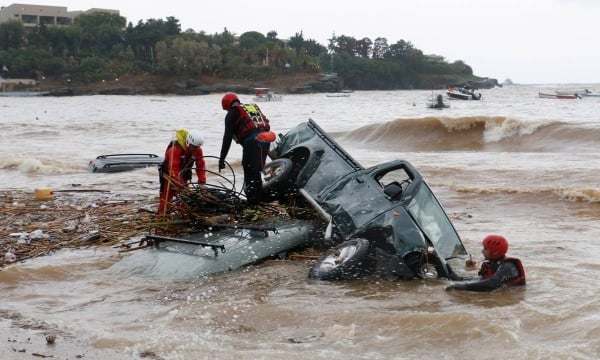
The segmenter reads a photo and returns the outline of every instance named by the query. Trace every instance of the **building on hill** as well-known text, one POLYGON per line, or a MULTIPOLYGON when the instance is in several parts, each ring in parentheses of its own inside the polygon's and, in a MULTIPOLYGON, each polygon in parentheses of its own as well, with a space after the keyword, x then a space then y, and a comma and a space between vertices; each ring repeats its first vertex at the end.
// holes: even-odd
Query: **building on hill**
POLYGON ((12 20, 22 20, 26 31, 30 31, 36 27, 41 25, 52 26, 63 26, 72 24, 74 19, 81 14, 86 14, 94 12, 105 12, 119 15, 119 10, 93 8, 85 11, 68 11, 67 7, 25 4, 20 4, 16 3, 0 8, 0 23, 12 20))

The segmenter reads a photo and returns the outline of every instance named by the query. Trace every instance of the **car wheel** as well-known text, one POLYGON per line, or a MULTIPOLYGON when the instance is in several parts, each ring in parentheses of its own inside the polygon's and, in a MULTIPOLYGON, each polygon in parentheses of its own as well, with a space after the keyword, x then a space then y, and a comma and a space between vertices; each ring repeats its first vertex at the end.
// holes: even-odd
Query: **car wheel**
POLYGON ((263 173, 263 190, 266 196, 274 199, 286 193, 290 188, 291 177, 293 165, 293 161, 286 158, 279 158, 268 163, 264 166, 263 173))
POLYGON ((423 251, 416 251, 405 255, 404 260, 407 265, 414 271, 419 278, 428 279, 433 279, 439 277, 439 273, 438 269, 436 265, 437 261, 436 260, 435 255, 426 256, 423 251))
POLYGON ((315 262, 310 270, 309 275, 309 279, 328 280, 333 280, 354 278, 358 277, 364 273, 366 267, 369 244, 368 240, 362 238, 358 238, 343 242, 322 255, 320 259, 315 262))

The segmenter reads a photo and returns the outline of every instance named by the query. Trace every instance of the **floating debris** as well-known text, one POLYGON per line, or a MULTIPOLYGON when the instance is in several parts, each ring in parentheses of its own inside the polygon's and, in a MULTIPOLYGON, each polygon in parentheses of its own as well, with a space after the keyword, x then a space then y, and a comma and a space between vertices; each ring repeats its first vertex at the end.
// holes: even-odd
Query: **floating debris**
POLYGON ((121 201, 117 203, 108 198, 92 199, 65 194, 55 196, 52 200, 43 202, 43 207, 32 194, 22 191, 0 191, 0 252, 6 255, 0 259, 0 268, 16 262, 47 254, 63 248, 75 248, 101 244, 112 245, 141 232, 149 232, 157 226, 152 213, 138 211, 140 206, 152 204, 155 199, 121 201))
MULTIPOLYGON (((24 191, 0 191, 0 254, 5 253, 4 258, 0 257, 0 269, 16 262, 48 254, 64 248, 78 248, 94 246, 110 246, 131 247, 131 241, 139 238, 141 234, 158 234, 175 237, 204 229, 208 231, 215 229, 251 225, 260 217, 261 219, 278 218, 296 210, 290 207, 284 208, 274 204, 263 204, 258 208, 249 211, 244 201, 233 198, 232 194, 221 191, 187 191, 179 195, 180 206, 186 209, 187 216, 183 220, 180 214, 158 218, 153 210, 157 208, 158 197, 125 200, 117 199, 114 195, 100 194, 81 196, 81 194, 61 193, 50 200, 41 201, 24 191)), ((298 259, 309 259, 315 256, 298 254, 298 259)))

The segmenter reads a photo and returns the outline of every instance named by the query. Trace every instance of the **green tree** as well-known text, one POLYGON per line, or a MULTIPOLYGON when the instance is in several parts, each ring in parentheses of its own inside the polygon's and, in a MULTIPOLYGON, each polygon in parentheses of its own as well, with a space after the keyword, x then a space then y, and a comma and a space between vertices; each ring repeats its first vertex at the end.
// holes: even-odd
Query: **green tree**
POLYGON ((321 54, 327 53, 327 49, 322 45, 318 44, 314 39, 310 39, 305 41, 304 40, 304 45, 303 45, 305 49, 307 54, 312 57, 318 58, 321 54))
POLYGON ((295 33, 295 35, 289 39, 288 46, 295 50, 297 55, 299 55, 304 47, 304 40, 302 31, 299 33, 295 33))
POLYGON ((42 59, 39 65, 39 68, 45 76, 46 75, 55 76, 59 76, 63 74, 67 66, 66 62, 62 58, 58 57, 51 57, 53 58, 42 59))
POLYGON ((42 59, 50 58, 50 54, 45 50, 37 48, 22 48, 15 52, 10 64, 11 77, 28 77, 37 78, 36 70, 39 70, 42 59))
POLYGON ((266 38, 271 41, 277 41, 277 32, 273 30, 273 31, 268 32, 266 38))
POLYGON ((110 78, 111 73, 108 61, 102 58, 98 57, 87 57, 82 60, 80 65, 73 71, 73 77, 81 81, 88 82, 95 82, 103 80, 106 80, 106 78, 110 78))
POLYGON ((6 50, 13 49, 18 49, 25 45, 25 32, 24 27, 22 22, 18 20, 9 20, 0 24, 0 49, 6 50))
POLYGON ((240 36, 239 41, 239 45, 241 49, 245 50, 249 50, 254 49, 266 43, 266 39, 264 35, 258 32, 254 31, 250 31, 245 33, 240 36))
POLYGON ((372 47, 373 45, 372 41, 368 38, 364 38, 356 42, 356 51, 355 49, 356 55, 357 55, 363 58, 370 58, 373 51, 372 47))
POLYGON ((233 47, 235 39, 235 35, 229 31, 225 27, 223 32, 219 34, 219 33, 213 35, 213 40, 215 44, 223 48, 229 48, 233 47))
POLYGON ((108 56, 113 45, 125 42, 125 37, 122 30, 125 26, 125 18, 117 14, 101 12, 94 12, 87 14, 83 14, 76 17, 73 24, 80 29, 81 43, 81 50, 87 54, 98 56, 108 56))
POLYGON ((333 48, 333 52, 339 54, 344 54, 353 56, 359 54, 358 45, 358 41, 353 37, 342 35, 335 38, 335 44, 333 48))
POLYGON ((165 40, 168 36, 173 35, 175 21, 171 20, 168 24, 160 19, 149 19, 144 23, 141 19, 135 27, 129 24, 126 31, 127 41, 138 58, 141 60, 152 63, 154 60, 154 46, 160 41, 165 40))
POLYGON ((12 58, 13 58, 13 54, 12 54, 14 50, 9 51, 7 50, 1 50, 0 48, 0 69, 2 69, 2 66, 10 66, 12 58))
POLYGON ((168 41, 161 41, 156 44, 156 51, 157 71, 168 74, 189 76, 194 75, 200 75, 204 73, 211 73, 215 71, 215 67, 221 63, 220 50, 217 46, 212 48, 205 42, 192 40, 181 37, 168 41))
POLYGON ((166 36, 168 36, 177 35, 181 33, 181 26, 178 19, 174 17, 170 16, 166 18, 165 26, 165 30, 166 36))
POLYGON ((408 56, 410 51, 413 47, 411 43, 403 40, 400 40, 393 44, 389 47, 389 52, 387 52, 387 57, 389 57, 397 59, 406 59, 408 56))
POLYGON ((451 66, 452 68, 456 74, 467 75, 473 75, 473 71, 471 67, 466 64, 461 60, 456 60, 451 66))
POLYGON ((387 53, 389 52, 389 48, 388 43, 386 38, 379 37, 377 38, 376 38, 373 44, 373 48, 372 57, 374 59, 381 59, 385 58, 387 53))
POLYGON ((59 56, 66 58, 71 55, 77 55, 79 52, 81 36, 81 29, 74 26, 69 26, 65 27, 48 27, 46 33, 46 45, 51 53, 55 56, 59 56))

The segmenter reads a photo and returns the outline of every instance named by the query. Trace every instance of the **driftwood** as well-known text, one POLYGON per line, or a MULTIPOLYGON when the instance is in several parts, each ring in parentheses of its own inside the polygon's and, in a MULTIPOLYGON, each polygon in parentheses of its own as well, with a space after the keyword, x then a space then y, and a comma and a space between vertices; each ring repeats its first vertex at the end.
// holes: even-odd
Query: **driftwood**
MULTIPOLYGON (((64 248, 75 248, 96 245, 112 245, 139 233, 150 231, 157 226, 153 213, 143 210, 145 206, 153 206, 149 200, 127 200, 113 201, 105 197, 95 199, 91 197, 78 198, 67 194, 61 194, 54 199, 43 201, 36 200, 33 194, 20 191, 0 191, 0 268, 11 263, 10 254, 14 254, 15 260, 19 261, 42 255, 64 248)), ((164 227, 168 225, 164 220, 159 225, 164 227)))
MULTIPOLYGON (((289 216, 286 209, 270 204, 254 209, 248 214, 247 209, 229 199, 226 204, 221 204, 220 212, 203 213, 194 208, 193 203, 211 204, 218 201, 212 194, 194 193, 187 192, 182 198, 189 202, 182 204, 187 213, 183 218, 180 213, 160 218, 155 214, 158 198, 129 199, 125 200, 111 198, 109 194, 89 194, 85 195, 65 193, 58 194, 53 199, 44 201, 36 200, 33 194, 22 191, 5 191, 0 191, 0 269, 12 263, 44 255, 65 248, 79 248, 93 246, 120 246, 131 251, 131 247, 124 243, 145 234, 160 234, 164 236, 178 236, 195 231, 200 227, 208 227, 220 224, 251 225, 259 213, 261 220, 289 216)), ((315 258, 310 255, 303 255, 307 258, 315 258)))

